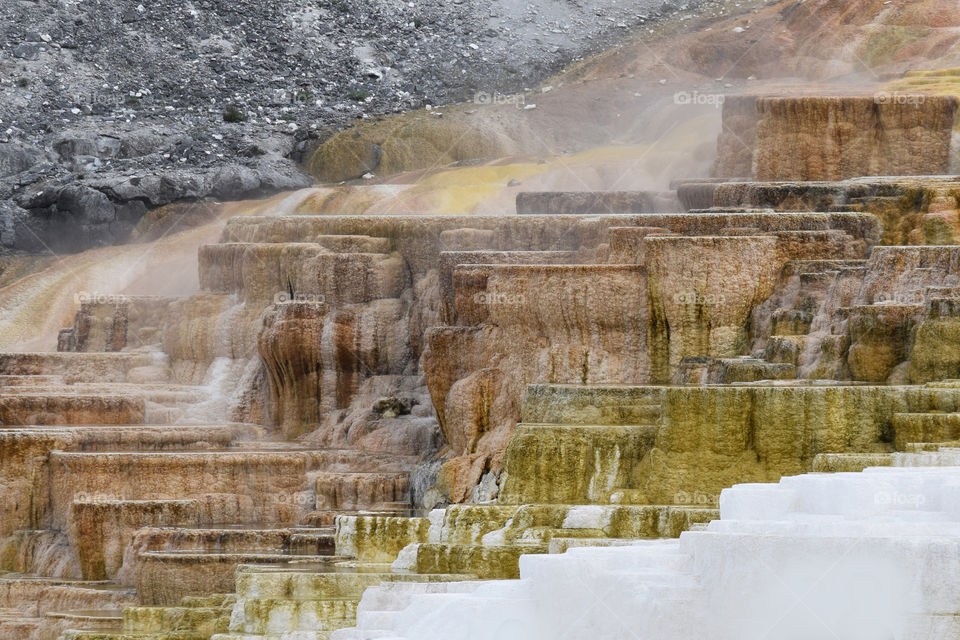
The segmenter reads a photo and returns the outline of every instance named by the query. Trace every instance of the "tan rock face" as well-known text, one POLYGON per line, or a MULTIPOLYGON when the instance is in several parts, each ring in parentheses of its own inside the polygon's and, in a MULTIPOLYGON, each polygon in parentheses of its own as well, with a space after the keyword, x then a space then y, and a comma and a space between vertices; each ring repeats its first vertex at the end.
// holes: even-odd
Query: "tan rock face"
POLYGON ((914 332, 909 361, 908 377, 910 381, 919 383, 960 377, 960 323, 958 323, 958 307, 956 299, 933 298, 925 305, 922 319, 918 323, 914 332))
POLYGON ((506 374, 500 369, 480 369, 453 384, 448 392, 444 403, 449 409, 445 416, 443 431, 447 445, 454 451, 468 453, 476 452, 480 440, 500 425, 519 414, 519 408, 510 390, 506 374))
POLYGON ((702 356, 726 357, 744 354, 747 347, 749 331, 748 319, 752 309, 771 294, 786 258, 778 253, 776 237, 745 237, 714 237, 683 238, 675 237, 653 237, 645 239, 648 246, 646 261, 651 303, 651 340, 655 381, 667 382, 683 358, 702 356))
POLYGON ((288 497, 307 490, 305 483, 306 455, 293 453, 266 453, 234 451, 224 454, 208 452, 156 453, 134 453, 130 452, 94 454, 67 452, 53 452, 50 457, 51 499, 51 523, 54 528, 65 530, 69 522, 71 506, 75 500, 92 499, 96 501, 153 499, 166 500, 221 494, 225 496, 238 496, 262 522, 293 524, 304 513, 304 506, 288 497))
POLYGON ((69 527, 70 543, 77 553, 83 578, 90 580, 100 580, 118 578, 123 564, 125 552, 139 529, 150 526, 163 525, 169 526, 186 525, 198 526, 204 521, 199 501, 186 499, 176 500, 131 501, 86 499, 74 502, 71 509, 69 527))
POLYGON ((120 395, 82 394, 47 395, 38 393, 31 395, 27 394, 4 397, 0 395, 0 423, 16 425, 52 425, 101 424, 121 425, 143 422, 146 410, 145 401, 141 398, 120 395))
POLYGON ((73 327, 60 332, 58 351, 97 352, 117 352, 129 348, 137 348, 155 344, 161 341, 160 329, 165 323, 169 307, 174 298, 152 297, 108 296, 104 295, 83 301, 73 327))
MULTIPOLYGON (((953 129, 956 122, 957 99, 951 96, 911 95, 878 91, 874 94, 855 96, 729 96, 724 103, 722 132, 718 141, 718 153, 713 176, 726 179, 751 178, 762 181, 820 181, 872 176, 942 175, 950 172, 953 129)), ((822 206, 809 202, 806 210, 824 210, 822 206)))
POLYGON ((767 360, 796 365, 798 378, 823 378, 897 384, 930 382, 958 375, 954 318, 957 297, 958 259, 957 246, 929 246, 925 247, 875 247, 867 261, 836 260, 791 262, 784 268, 772 296, 753 309, 751 335, 754 352, 762 351, 767 360))
POLYGON ((586 383, 619 380, 644 381, 649 375, 649 359, 646 347, 646 298, 642 267, 631 265, 535 266, 490 266, 458 268, 454 279, 458 319, 474 325, 439 329, 428 334, 424 363, 427 378, 448 444, 456 455, 486 454, 498 470, 506 439, 519 417, 519 398, 526 383, 536 381, 586 383))
POLYGON ((309 431, 310 425, 319 423, 326 412, 349 408, 363 380, 376 375, 401 375, 411 361, 405 306, 400 299, 377 299, 368 305, 329 311, 334 305, 292 302, 273 306, 265 312, 259 340, 259 352, 268 372, 274 420, 284 427, 288 437, 309 431))
POLYGON ((911 334, 917 317, 922 309, 921 305, 908 305, 886 304, 851 309, 848 324, 850 339, 847 361, 852 379, 878 383, 886 381, 894 371, 895 367, 907 360, 910 352, 911 334))

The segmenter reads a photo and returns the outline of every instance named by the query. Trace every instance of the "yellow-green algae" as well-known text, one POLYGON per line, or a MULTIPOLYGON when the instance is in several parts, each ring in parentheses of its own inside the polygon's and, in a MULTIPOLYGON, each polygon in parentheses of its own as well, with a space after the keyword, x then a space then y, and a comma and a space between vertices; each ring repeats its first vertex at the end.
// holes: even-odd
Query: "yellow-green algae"
POLYGON ((634 468, 652 447, 657 429, 653 426, 599 426, 522 424, 517 427, 506 449, 500 497, 500 502, 506 504, 546 503, 551 504, 588 504, 609 502, 610 495, 615 489, 634 486, 634 468))
POLYGON ((893 456, 888 453, 874 453, 870 454, 851 453, 847 454, 819 454, 813 459, 812 471, 826 473, 849 472, 859 472, 869 467, 888 466, 893 466, 893 456))
POLYGON ((898 451, 907 451, 910 444, 929 443, 939 443, 953 441, 960 439, 960 413, 899 413, 894 415, 893 420, 895 436, 895 446, 898 451))
POLYGON ((336 546, 338 554, 355 557, 358 561, 368 563, 391 563, 403 548, 412 543, 428 541, 430 522, 427 518, 410 518, 386 516, 352 516, 338 518, 336 526, 336 546))
POLYGON ((929 314, 918 324, 913 333, 913 342, 908 373, 909 381, 916 383, 922 383, 960 376, 960 317, 952 317, 953 313, 940 313, 938 306, 932 306, 935 313, 929 314))
POLYGON ((471 573, 482 579, 512 579, 519 578, 519 559, 521 555, 529 553, 546 553, 547 547, 541 544, 490 546, 435 544, 427 543, 416 546, 415 570, 419 573, 471 573))
POLYGON ((164 634, 170 632, 191 632, 206 636, 228 631, 230 614, 234 598, 220 600, 217 606, 144 607, 128 607, 123 610, 123 632, 133 634, 164 634))

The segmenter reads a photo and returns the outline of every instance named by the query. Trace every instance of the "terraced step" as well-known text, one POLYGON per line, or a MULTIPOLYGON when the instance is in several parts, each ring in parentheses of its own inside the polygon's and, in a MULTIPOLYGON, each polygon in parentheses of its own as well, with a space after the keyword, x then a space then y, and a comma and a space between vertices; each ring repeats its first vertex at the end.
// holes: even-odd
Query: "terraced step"
POLYGON ((200 402, 209 399, 209 391, 205 388, 188 385, 153 384, 75 382, 71 384, 47 384, 23 387, 0 387, 0 396, 17 395, 97 395, 101 394, 114 395, 126 394, 140 396, 149 401, 168 404, 185 402, 190 403, 200 402))
POLYGON ((306 555, 278 552, 254 552, 220 553, 149 551, 138 554, 137 560, 137 593, 142 605, 175 605, 188 596, 202 596, 233 591, 236 569, 242 565, 289 565, 293 567, 309 564, 330 564, 347 559, 338 556, 316 555, 306 555))
POLYGON ((54 386, 66 384, 63 376, 57 375, 0 375, 0 389, 54 386))
POLYGON ((38 618, 33 618, 25 617, 17 612, 6 612, 0 609, 0 636, 7 640, 31 640, 39 635, 42 625, 42 620, 38 618))
POLYGON ((387 583, 367 589, 357 606, 356 628, 339 630, 330 635, 332 640, 353 640, 371 638, 389 637, 393 632, 380 632, 379 629, 390 629, 398 613, 408 606, 418 596, 432 596, 448 594, 461 594, 474 593, 482 584, 478 581, 433 583, 387 583))
POLYGON ((136 531, 136 548, 141 551, 166 551, 220 553, 242 553, 257 552, 288 553, 292 555, 334 555, 334 532, 332 528, 313 528, 299 527, 277 528, 259 528, 239 526, 226 527, 206 526, 202 527, 144 527, 136 531))
MULTIPOLYGON (((556 536, 550 539, 548 546, 548 554, 561 554, 575 548, 583 548, 629 546, 635 546, 637 541, 629 539, 598 537, 558 537, 556 536)), ((691 530, 696 530, 697 527, 706 526, 700 523, 691 526, 691 530)))
POLYGON ((136 602, 135 590, 109 582, 69 580, 19 574, 0 575, 0 609, 10 609, 22 612, 25 616, 39 618, 51 612, 76 610, 80 608, 88 610, 118 609, 136 602))
POLYGON ((233 612, 230 632, 213 636, 222 640, 242 638, 273 639, 290 638, 293 633, 298 639, 327 638, 336 630, 354 625, 357 604, 365 590, 370 587, 395 583, 446 583, 474 579, 475 576, 426 575, 357 569, 327 565, 323 567, 315 567, 314 571, 243 566, 238 569, 237 590, 239 597, 233 612), (302 629, 290 631, 298 626, 302 629))
POLYGON ((131 373, 135 373, 138 381, 165 382, 169 378, 166 355, 155 351, 137 351, 139 352, 85 353, 59 352, 55 353, 0 353, 0 375, 30 376, 37 375, 47 376, 54 375, 60 376, 66 383, 81 381, 96 381, 100 383, 127 382, 131 373))
POLYGON ((252 439, 241 439, 231 443, 231 449, 235 451, 263 452, 276 451, 307 453, 318 453, 322 450, 309 443, 282 441, 268 441, 252 439))
POLYGON ((391 509, 404 504, 409 508, 410 493, 409 488, 409 473, 401 472, 363 472, 321 471, 315 473, 313 482, 316 496, 316 510, 378 510, 381 504, 391 509))
POLYGON ((78 555, 82 572, 87 579, 111 579, 129 576, 134 569, 130 564, 135 558, 130 551, 245 552, 284 553, 311 555, 328 555, 334 552, 333 530, 326 529, 288 528, 264 529, 249 507, 236 501, 204 497, 192 500, 101 501, 74 502, 71 513, 70 540, 78 555))
POLYGON ((66 631, 59 640, 158 640, 162 637, 162 640, 207 640, 211 637, 203 633, 199 633, 190 631, 176 631, 163 633, 159 637, 155 634, 122 633, 116 633, 93 631, 66 631))
POLYGON ((159 607, 138 606, 125 608, 122 615, 122 632, 126 634, 167 634, 171 632, 192 632, 206 637, 227 631, 229 627, 229 619, 233 604, 213 607, 191 607, 187 606, 159 607))
POLYGON ((426 543, 462 546, 548 545, 554 538, 598 538, 628 540, 659 538, 674 538, 698 524, 709 522, 719 516, 716 504, 698 504, 703 502, 698 495, 680 496, 687 504, 673 505, 585 505, 529 504, 514 506, 496 504, 486 505, 455 505, 429 513, 429 517, 407 518, 370 515, 346 517, 339 520, 336 537, 338 553, 352 556, 365 563, 384 563, 394 561, 399 553, 409 545, 426 543))
POLYGON ((146 402, 142 397, 131 395, 81 394, 76 393, 60 393, 56 394, 22 394, 12 395, 0 394, 0 424, 9 425, 126 425, 144 423, 146 416, 146 402))
POLYGON ((76 500, 71 504, 69 531, 71 545, 75 549, 83 576, 88 579, 115 579, 123 577, 128 582, 132 582, 131 573, 135 568, 127 564, 135 558, 128 555, 128 548, 132 545, 138 550, 143 544, 136 539, 137 532, 155 527, 197 527, 219 523, 239 523, 256 521, 252 506, 235 497, 220 495, 202 496, 194 499, 168 500, 105 500, 96 495, 84 496, 82 500, 76 500))
POLYGON ((369 509, 337 509, 315 510, 305 515, 300 521, 301 525, 313 527, 329 527, 335 525, 338 517, 343 516, 368 516, 391 517, 412 517, 418 515, 418 511, 412 508, 409 502, 398 502, 381 504, 369 509))
POLYGON ((38 453, 46 447, 47 452, 55 450, 85 452, 134 451, 150 451, 204 449, 213 449, 227 447, 238 434, 248 435, 259 427, 239 425, 197 425, 185 426, 151 425, 35 425, 0 428, 0 446, 36 446, 34 452, 38 453))
POLYGON ((458 545, 426 543, 417 545, 402 552, 395 563, 394 567, 419 573, 436 574, 472 574, 481 579, 519 579, 519 557, 525 554, 547 553, 548 549, 546 544, 502 545, 458 545))
POLYGON ((13 417, 27 420, 36 417, 35 424, 70 424, 70 417, 83 416, 82 420, 78 418, 75 424, 97 424, 95 418, 98 407, 103 407, 103 424, 116 424, 116 402, 113 398, 128 397, 138 402, 129 422, 172 425, 179 423, 190 405, 197 405, 210 400, 209 390, 192 387, 168 387, 164 385, 135 385, 118 383, 101 385, 89 384, 79 384, 54 387, 22 387, 0 388, 0 406, 5 405, 20 411, 25 415, 13 417), (49 417, 50 413, 63 410, 74 411, 63 418, 49 417), (50 398, 49 402, 39 401, 35 398, 50 398))
POLYGON ((795 274, 801 277, 811 277, 807 284, 812 285, 819 283, 824 285, 828 284, 830 276, 844 270, 853 269, 865 272, 867 260, 863 259, 799 259, 789 261, 785 267, 784 275, 788 276, 795 274), (829 276, 825 280, 823 276, 829 276))
POLYGON ((913 467, 960 466, 960 442, 951 446, 940 446, 915 452, 903 453, 899 452, 891 455, 894 461, 893 466, 900 467, 913 467))
POLYGON ((659 427, 650 425, 522 424, 517 426, 504 454, 504 476, 498 500, 502 504, 584 504, 609 503, 612 492, 631 487, 633 473, 653 446, 659 427))
POLYGON ((832 473, 841 472, 858 472, 870 467, 891 466, 895 463, 892 455, 888 453, 846 453, 844 454, 819 454, 814 457, 811 471, 832 473))
MULTIPOLYGON (((960 440, 960 413, 949 412, 945 413, 934 413, 896 413, 893 417, 894 441, 895 448, 899 451, 905 451, 910 443, 933 443, 960 440)), ((935 388, 952 388, 944 385, 935 388)))
MULTIPOLYGON (((960 440, 949 440, 941 442, 930 442, 908 443, 905 449, 906 454, 916 453, 935 452, 945 450, 960 449, 960 440)), ((895 456, 898 454, 891 454, 895 456)))
POLYGON ((122 618, 120 609, 112 609, 108 610, 77 610, 47 613, 42 621, 43 635, 52 638, 59 637, 60 633, 68 630, 79 630, 92 631, 100 633, 113 633, 122 631, 122 618))
POLYGON ((809 334, 814 317, 813 313, 807 311, 795 309, 778 309, 773 313, 771 334, 781 336, 790 336, 805 335, 809 334))
POLYGON ((665 387, 648 386, 602 385, 530 384, 524 396, 522 412, 522 422, 529 423, 583 425, 653 425, 658 423, 663 395, 665 387))
POLYGON ((354 449, 321 449, 310 451, 311 468, 334 472, 342 471, 347 472, 366 471, 389 472, 405 472, 413 468, 420 460, 414 456, 405 456, 388 453, 378 453, 362 451, 354 449))
POLYGON ((297 567, 293 566, 284 567, 242 566, 238 568, 236 589, 239 603, 250 596, 257 599, 303 601, 322 600, 359 600, 366 588, 388 582, 453 582, 475 579, 476 575, 424 574, 385 571, 383 567, 350 567, 327 563, 321 565, 297 567))
POLYGON ((790 363, 771 362, 758 358, 745 356, 736 358, 684 358, 672 378, 674 384, 693 385, 751 383, 767 381, 793 380, 797 378, 797 367, 790 363))
POLYGON ((249 598, 243 600, 234 613, 231 623, 231 631, 259 636, 265 636, 314 631, 329 632, 338 629, 353 626, 356 619, 357 599, 307 600, 267 599, 249 598))
POLYGON ((375 251, 363 252, 335 252, 317 243, 296 242, 288 243, 232 243, 203 246, 200 251, 200 284, 202 289, 215 293, 238 294, 243 301, 269 304, 286 301, 304 300, 337 304, 368 302, 375 299, 399 297, 404 287, 404 271, 401 259, 379 250, 389 248, 390 241, 384 238, 370 238, 360 241, 355 237, 341 236, 343 246, 359 243, 368 245, 375 251), (349 280, 354 286, 343 286, 349 280))
POLYGON ((306 489, 307 456, 300 452, 239 452, 227 450, 221 451, 138 452, 114 452, 100 453, 56 452, 50 453, 51 516, 54 526, 65 527, 71 503, 80 496, 98 496, 98 500, 160 500, 185 499, 216 494, 241 497, 249 502, 251 514, 265 522, 294 524, 304 510, 296 497, 306 489))
POLYGON ((454 274, 458 267, 468 265, 497 265, 512 264, 516 265, 571 264, 582 262, 577 251, 501 251, 489 250, 440 251, 439 258, 440 292, 442 301, 441 320, 443 324, 456 325, 454 274))
POLYGON ((476 215, 465 221, 462 216, 383 215, 319 216, 315 215, 277 216, 245 216, 229 220, 222 237, 226 241, 255 242, 308 242, 323 235, 360 233, 392 239, 395 250, 407 259, 414 273, 424 273, 436 264, 433 257, 438 250, 477 249, 477 239, 482 238, 484 248, 503 250, 575 250, 584 244, 584 239, 598 240, 607 228, 629 226, 664 227, 676 233, 695 235, 717 235, 729 228, 754 227, 764 230, 841 230, 858 240, 863 239, 869 246, 877 242, 879 235, 877 218, 868 214, 834 213, 787 213, 764 210, 751 210, 746 212, 707 212, 694 216, 681 213, 652 214, 572 215, 521 215, 506 219, 502 216, 476 215))
MULTIPOLYGON (((71 493, 63 499, 37 501, 35 496, 49 492, 50 470, 56 466, 49 462, 51 452, 56 451, 87 455, 84 459, 94 466, 97 459, 110 459, 109 453, 123 448, 128 453, 205 451, 226 448, 237 435, 252 435, 261 429, 251 425, 203 425, 191 426, 126 425, 32 426, 0 428, 0 447, 5 453, 4 463, 0 471, 0 482, 4 487, 6 500, 0 502, 0 538, 20 529, 45 529, 52 525, 52 518, 55 514, 59 530, 66 531, 70 508, 74 499, 103 503, 116 501, 126 496, 115 483, 110 489, 105 478, 73 487, 71 478, 64 478, 71 493)), ((132 517, 131 522, 158 523, 151 519, 145 520, 136 513, 163 513, 150 508, 145 512, 135 508, 123 515, 132 517)), ((130 487, 133 498, 154 498, 147 491, 148 487, 130 487)), ((94 538, 100 525, 88 532, 94 538)), ((175 475, 166 479, 167 484, 175 481, 175 475)), ((199 524, 198 515, 191 522, 199 524)), ((98 513, 98 517, 105 517, 105 513, 98 513)))
MULTIPOLYGON (((343 514, 337 521, 335 539, 337 552, 351 557, 364 564, 388 564, 394 561, 401 550, 413 543, 422 543, 430 541, 431 520, 426 517, 405 517, 399 514, 343 514)), ((498 521, 498 525, 502 527, 508 516, 498 521)), ((497 528, 490 527, 484 532, 497 528)), ((450 509, 458 509, 456 504, 450 509)), ((517 509, 509 509, 512 514, 517 509)))
MULTIPOLYGON (((292 637, 287 633, 276 634, 251 634, 230 632, 228 633, 215 635, 209 640, 288 640, 292 637)), ((297 640, 329 640, 332 633, 331 631, 298 631, 295 636, 297 640)))
POLYGON ((163 607, 143 606, 126 607, 123 611, 121 627, 118 634, 106 637, 113 639, 124 637, 149 638, 157 640, 173 637, 201 637, 206 639, 215 634, 228 631, 230 618, 236 598, 233 594, 199 597, 186 597, 176 606, 163 607))

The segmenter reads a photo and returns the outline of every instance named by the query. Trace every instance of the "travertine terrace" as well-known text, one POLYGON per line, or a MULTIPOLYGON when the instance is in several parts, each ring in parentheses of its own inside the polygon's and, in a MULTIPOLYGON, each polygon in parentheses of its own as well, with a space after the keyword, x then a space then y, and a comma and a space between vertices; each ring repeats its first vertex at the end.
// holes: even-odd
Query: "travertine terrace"
POLYGON ((713 174, 720 178, 751 177, 760 181, 796 180, 801 181, 839 180, 863 176, 940 175, 951 169, 951 132, 956 124, 957 97, 875 92, 865 95, 827 96, 821 95, 767 95, 735 96, 723 101, 724 128, 718 143, 720 148, 713 174))
MULTIPOLYGON (((94 295, 81 300, 73 325, 60 331, 57 352, 0 354, 0 637, 15 640, 465 638, 472 632, 521 638, 559 638, 558 629, 615 638, 622 623, 583 614, 580 589, 615 590, 611 606, 650 637, 687 638, 710 624, 712 607, 725 607, 717 629, 721 638, 745 636, 734 594, 765 595, 759 565, 829 564, 861 536, 866 561, 887 554, 893 585, 876 596, 906 602, 905 617, 887 621, 900 638, 955 638, 959 609, 951 564, 932 566, 956 547, 956 446, 960 429, 960 180, 949 175, 957 102, 950 97, 883 106, 855 97, 746 98, 728 101, 715 179, 678 180, 670 192, 528 193, 519 198, 516 215, 269 215, 236 217, 197 255, 201 293, 185 297, 94 295), (752 142, 745 151, 729 140, 733 129, 752 142), (844 132, 866 128, 884 135, 847 138, 844 132)), ((839 629, 866 622, 837 612, 839 629)))

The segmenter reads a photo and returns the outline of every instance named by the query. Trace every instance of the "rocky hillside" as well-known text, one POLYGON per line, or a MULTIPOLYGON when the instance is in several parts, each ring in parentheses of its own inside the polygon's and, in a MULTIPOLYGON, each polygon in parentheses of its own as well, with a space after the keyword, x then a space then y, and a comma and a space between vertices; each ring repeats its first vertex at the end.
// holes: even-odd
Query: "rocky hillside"
MULTIPOLYGON (((713 114, 712 121, 719 127, 719 115, 727 97, 742 94, 888 95, 892 92, 960 95, 955 68, 960 66, 960 5, 954 0, 715 0, 638 34, 621 45, 576 65, 549 79, 549 86, 480 108, 471 103, 445 108, 441 119, 424 110, 366 123, 328 139, 314 154, 309 167, 322 181, 356 177, 371 169, 380 175, 427 169, 483 157, 533 156, 550 158, 606 145, 652 145, 651 159, 675 150, 662 138, 672 131, 688 131, 708 142, 708 153, 715 153, 714 133, 697 129, 688 121, 692 116, 713 114), (535 109, 516 109, 518 103, 535 109)), ((685 168, 673 178, 696 176, 696 162, 687 159, 685 168)), ((640 188, 667 188, 665 183, 640 188)), ((610 183, 590 188, 612 188, 610 183)))
POLYGON ((700 4, 697 0, 595 0, 473 1, 325 0, 293 1, 139 0, 20 0, 0 5, 0 250, 69 251, 124 240, 146 211, 172 203, 205 199, 234 199, 305 186, 312 182, 296 165, 319 140, 357 120, 532 85, 584 54, 600 50, 677 9, 688 10, 700 4))

